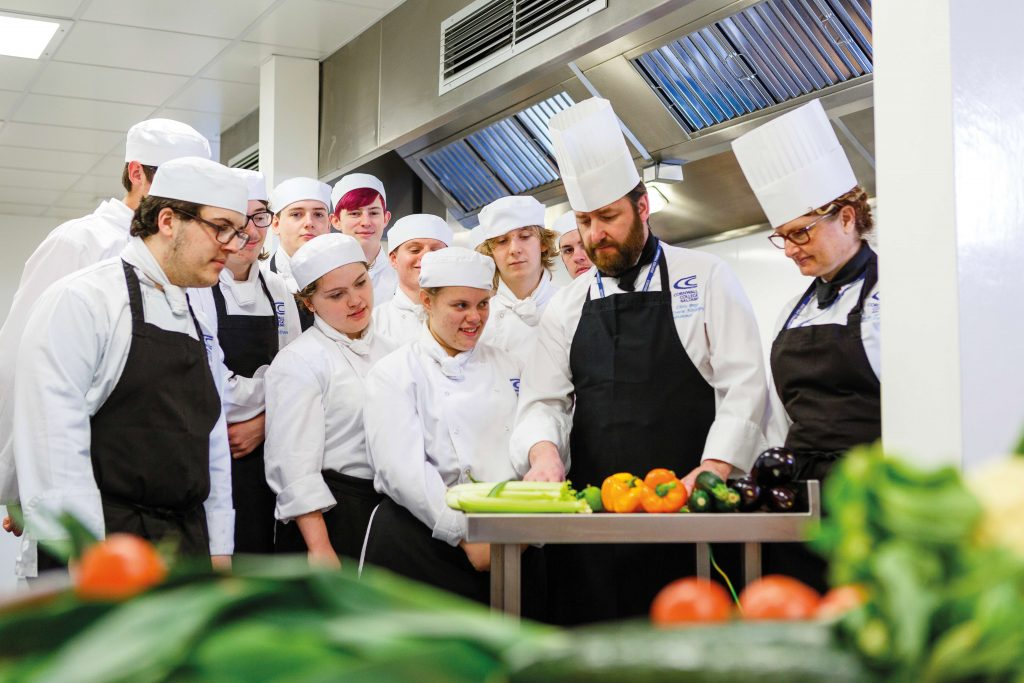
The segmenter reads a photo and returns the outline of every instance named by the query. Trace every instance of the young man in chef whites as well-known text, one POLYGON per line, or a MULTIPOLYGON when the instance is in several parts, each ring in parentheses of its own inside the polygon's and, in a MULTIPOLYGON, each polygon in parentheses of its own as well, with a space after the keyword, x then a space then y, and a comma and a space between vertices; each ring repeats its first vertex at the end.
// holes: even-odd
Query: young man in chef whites
POLYGON ((229 255, 244 247, 251 235, 246 231, 247 182, 237 172, 206 159, 190 157, 167 162, 157 171, 149 195, 134 214, 131 239, 118 258, 109 259, 61 280, 43 294, 29 319, 21 346, 15 380, 15 456, 28 532, 38 539, 63 539, 64 533, 54 521, 62 511, 76 515, 95 535, 127 531, 155 541, 174 537, 182 554, 218 558, 217 564, 227 564, 233 549, 234 514, 231 501, 230 458, 219 394, 221 352, 208 327, 194 314, 184 288, 215 285, 229 255))
POLYGON ((384 232, 391 219, 391 214, 387 209, 387 197, 383 183, 376 176, 360 173, 353 173, 342 177, 331 191, 333 212, 331 216, 332 225, 337 231, 355 238, 361 245, 367 260, 374 291, 374 299, 377 306, 381 306, 391 300, 398 285, 398 276, 381 244, 384 232))
MULTIPOLYGON (((617 471, 643 474, 655 467, 669 467, 680 474, 689 489, 702 469, 727 477, 734 468, 747 470, 763 443, 760 427, 766 400, 765 377, 757 327, 752 309, 735 276, 718 257, 662 244, 648 229, 649 200, 608 101, 596 98, 581 102, 550 119, 555 154, 584 247, 596 267, 554 296, 541 321, 536 350, 525 369, 511 451, 518 473, 528 480, 562 480, 568 474, 576 486, 598 485, 617 471)), ((613 546, 549 546, 550 594, 556 599, 554 621, 577 623, 645 614, 656 592, 675 577, 695 572, 693 545, 613 546)))

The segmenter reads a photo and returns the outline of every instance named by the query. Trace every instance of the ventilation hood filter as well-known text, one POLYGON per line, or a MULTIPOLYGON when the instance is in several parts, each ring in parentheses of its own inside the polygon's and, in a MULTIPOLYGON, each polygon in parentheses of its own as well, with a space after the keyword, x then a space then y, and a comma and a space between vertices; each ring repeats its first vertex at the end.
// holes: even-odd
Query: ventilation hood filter
POLYGON ((635 67, 688 134, 872 73, 870 0, 764 0, 731 16, 646 53, 632 60, 635 67))

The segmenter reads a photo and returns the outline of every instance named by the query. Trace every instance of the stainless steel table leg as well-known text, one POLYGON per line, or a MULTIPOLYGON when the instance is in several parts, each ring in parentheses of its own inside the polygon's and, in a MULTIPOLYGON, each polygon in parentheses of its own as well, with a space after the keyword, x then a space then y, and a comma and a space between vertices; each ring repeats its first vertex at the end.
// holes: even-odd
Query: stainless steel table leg
POLYGON ((492 610, 504 612, 507 616, 518 619, 521 612, 521 552, 518 544, 511 544, 505 545, 491 543, 491 602, 492 610))
POLYGON ((708 543, 696 543, 696 554, 697 576, 704 579, 709 579, 711 574, 710 555, 710 547, 708 543))
POLYGON ((749 585, 754 581, 761 577, 762 558, 761 547, 760 543, 753 542, 744 544, 744 571, 745 585, 749 585))
POLYGON ((495 611, 503 611, 505 604, 504 562, 506 546, 492 542, 491 546, 491 559, 490 582, 491 608, 495 611))

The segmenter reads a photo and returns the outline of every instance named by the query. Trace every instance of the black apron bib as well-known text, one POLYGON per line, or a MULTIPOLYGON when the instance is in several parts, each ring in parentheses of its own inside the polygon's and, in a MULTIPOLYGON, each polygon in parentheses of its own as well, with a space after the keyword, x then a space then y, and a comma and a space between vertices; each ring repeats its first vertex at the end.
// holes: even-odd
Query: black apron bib
POLYGON ((107 534, 126 531, 156 542, 169 537, 177 538, 182 555, 209 556, 209 538, 203 504, 210 494, 210 433, 220 415, 220 400, 209 366, 202 330, 189 307, 199 340, 186 334, 164 330, 144 320, 141 290, 134 268, 123 262, 132 318, 132 338, 125 367, 111 395, 91 419, 91 459, 96 482, 100 491, 107 534))
MULTIPOLYGON (((693 364, 679 338, 674 321, 666 257, 662 254, 657 262, 662 291, 622 293, 592 301, 589 293, 569 352, 576 400, 570 443, 571 465, 568 476, 578 490, 589 484, 600 486, 605 478, 620 471, 642 476, 655 467, 669 467, 682 477, 698 466, 715 413, 715 392, 693 364)), ((695 552, 693 544, 552 545, 546 546, 553 622, 568 625, 646 615, 656 593, 673 579, 695 573, 695 552)))
MULTIPOLYGON (((863 345, 861 325, 864 303, 877 283, 877 257, 872 256, 867 265, 858 301, 847 317, 846 324, 811 325, 787 329, 794 316, 815 294, 815 283, 810 286, 788 317, 785 325, 773 342, 770 361, 775 387, 792 422, 785 445, 795 452, 798 466, 797 479, 826 479, 837 459, 852 447, 873 442, 881 437, 880 398, 880 383, 871 367, 863 345)), ((821 591, 827 588, 827 564, 822 558, 811 552, 802 544, 766 544, 763 548, 765 573, 781 573, 795 577, 821 591)))
MULTIPOLYGON (((274 548, 274 511, 276 499, 266 480, 264 461, 264 444, 263 443, 243 458, 232 458, 232 495, 235 512, 235 553, 272 553, 274 548)), ((262 274, 258 273, 259 283, 275 314, 264 316, 228 315, 220 283, 211 288, 218 317, 218 339, 225 356, 225 365, 236 375, 252 377, 258 368, 271 363, 279 348, 279 322, 274 299, 268 289, 262 274)))
MULTIPOLYGON (((372 480, 357 478, 334 471, 325 471, 321 473, 337 504, 323 515, 329 539, 336 554, 357 561, 360 556, 370 518, 374 508, 384 499, 374 488, 372 480)), ((296 522, 292 521, 286 524, 277 521, 274 545, 275 553, 306 553, 308 549, 296 522)))
MULTIPOLYGON (((314 314, 305 307, 305 305, 297 301, 297 306, 301 330, 304 331, 313 326, 314 319, 314 314)), ((276 264, 276 252, 270 262, 269 267, 272 272, 277 273, 279 272, 276 264)))

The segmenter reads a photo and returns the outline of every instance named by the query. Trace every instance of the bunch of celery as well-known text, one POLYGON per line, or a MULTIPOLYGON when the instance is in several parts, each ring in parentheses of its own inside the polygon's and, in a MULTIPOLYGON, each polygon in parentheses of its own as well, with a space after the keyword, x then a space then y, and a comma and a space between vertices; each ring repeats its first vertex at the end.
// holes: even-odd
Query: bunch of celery
POLYGON ((447 489, 446 502, 449 507, 469 513, 590 513, 591 509, 584 499, 578 499, 569 482, 541 482, 508 481, 497 483, 469 483, 457 485, 447 489))

